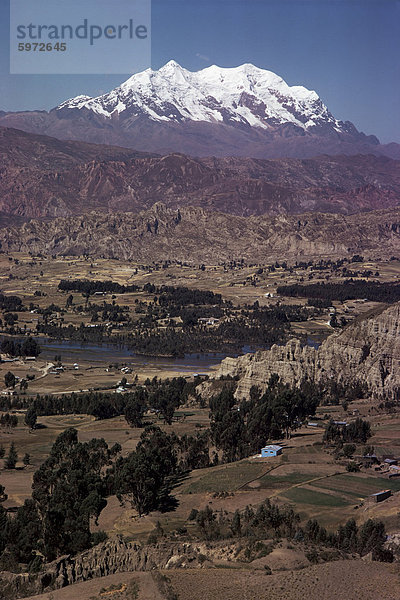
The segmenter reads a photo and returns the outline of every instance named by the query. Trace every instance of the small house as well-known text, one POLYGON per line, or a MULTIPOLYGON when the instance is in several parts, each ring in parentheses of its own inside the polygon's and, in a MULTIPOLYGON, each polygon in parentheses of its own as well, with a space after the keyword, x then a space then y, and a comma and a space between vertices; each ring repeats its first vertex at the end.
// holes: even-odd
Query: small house
POLYGON ((368 454, 361 457, 360 456, 360 460, 364 467, 370 467, 373 465, 380 464, 380 460, 378 458, 375 454, 368 454))
POLYGON ((392 495, 392 494, 391 490, 385 490, 378 492, 371 495, 371 497, 373 500, 373 501, 377 503, 387 499, 388 498, 392 495))
POLYGON ((278 445, 268 445, 261 449, 261 456, 264 457, 273 457, 282 454, 282 447, 278 445))

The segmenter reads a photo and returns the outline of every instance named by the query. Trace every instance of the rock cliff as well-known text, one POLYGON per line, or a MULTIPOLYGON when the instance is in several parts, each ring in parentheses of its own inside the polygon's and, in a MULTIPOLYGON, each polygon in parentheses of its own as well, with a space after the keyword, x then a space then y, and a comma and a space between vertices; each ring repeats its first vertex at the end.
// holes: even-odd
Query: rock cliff
POLYGON ((397 256, 400 250, 400 208, 350 215, 314 214, 244 217, 209 211, 198 207, 185 207, 180 209, 171 209, 159 201, 150 209, 137 214, 117 213, 113 215, 94 213, 79 217, 58 218, 51 221, 33 220, 18 227, 11 227, 0 230, 0 250, 66 255, 76 255, 87 254, 109 258, 129 259, 150 262, 154 260, 175 260, 214 263, 220 261, 243 258, 247 261, 263 263, 278 260, 298 260, 330 258, 361 254, 369 258, 397 256))
POLYGON ((0 572, 0 598, 22 598, 29 595, 34 595, 61 588, 65 586, 95 578, 113 574, 118 572, 147 571, 154 569, 185 568, 189 566, 193 568, 200 566, 202 562, 198 560, 200 552, 190 544, 182 543, 159 543, 154 545, 142 546, 127 542, 117 537, 76 556, 66 555, 47 565, 44 570, 36 575, 27 573, 17 574, 6 572, 0 572))
POLYGON ((251 386, 255 385, 264 390, 272 373, 277 373, 286 384, 297 385, 305 377, 317 382, 332 378, 341 382, 361 381, 367 384, 371 394, 378 398, 383 397, 396 399, 400 398, 400 302, 362 315, 340 332, 334 333, 322 343, 318 350, 307 346, 302 346, 299 340, 293 338, 284 346, 273 345, 269 351, 261 351, 236 358, 225 358, 215 376, 240 376, 236 393, 237 398, 248 397, 251 386))

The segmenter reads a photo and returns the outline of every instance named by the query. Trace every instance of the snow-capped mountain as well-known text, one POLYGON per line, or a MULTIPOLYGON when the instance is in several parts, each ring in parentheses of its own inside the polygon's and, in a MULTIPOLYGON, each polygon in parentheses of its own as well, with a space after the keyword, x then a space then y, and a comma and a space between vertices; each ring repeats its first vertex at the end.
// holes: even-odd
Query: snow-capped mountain
POLYGON ((304 158, 322 154, 385 154, 394 158, 400 158, 400 147, 396 144, 380 145, 376 137, 360 133, 352 123, 335 119, 316 93, 301 86, 290 86, 275 73, 247 64, 232 68, 222 68, 214 65, 197 72, 189 72, 173 60, 158 70, 148 69, 131 77, 114 90, 94 98, 83 95, 67 100, 47 113, 43 111, 8 113, 0 113, 0 125, 60 138, 116 145, 154 153, 180 152, 196 156, 247 156, 257 158, 297 157, 304 158))
POLYGON ((153 121, 177 123, 187 121, 241 125, 267 129, 283 123, 290 123, 305 130, 322 124, 329 125, 337 131, 345 131, 344 126, 331 115, 316 93, 301 86, 288 86, 282 78, 270 71, 258 68, 251 64, 245 64, 235 68, 222 68, 214 65, 197 72, 190 72, 174 61, 170 61, 158 71, 148 69, 131 77, 119 87, 108 93, 98 97, 78 96, 63 103, 55 110, 72 109, 85 109, 109 119, 116 115, 120 118, 146 116, 153 121))

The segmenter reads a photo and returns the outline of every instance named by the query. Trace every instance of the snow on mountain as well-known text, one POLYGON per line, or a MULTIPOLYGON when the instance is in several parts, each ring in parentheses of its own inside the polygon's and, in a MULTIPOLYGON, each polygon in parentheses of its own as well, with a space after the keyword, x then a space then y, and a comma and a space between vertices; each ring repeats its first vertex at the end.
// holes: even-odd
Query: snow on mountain
POLYGON ((100 144, 109 144, 157 154, 177 152, 195 156, 237 156, 259 158, 274 158, 285 157, 308 158, 323 154, 333 155, 382 154, 395 158, 400 157, 400 145, 381 145, 376 137, 359 132, 350 121, 337 121, 315 92, 300 86, 290 86, 275 73, 247 64, 232 68, 222 68, 214 65, 196 72, 187 71, 173 60, 156 71, 149 69, 134 75, 109 93, 96 97, 81 95, 66 101, 48 112, 34 111, 0 113, 0 125, 66 140, 80 140, 100 144))
POLYGON ((290 123, 305 130, 318 126, 329 125, 331 129, 340 132, 346 130, 346 125, 333 117, 315 91, 311 91, 301 86, 289 86, 281 77, 270 71, 259 68, 251 64, 246 64, 233 68, 222 68, 214 65, 197 72, 190 72, 174 61, 170 61, 157 71, 148 69, 131 77, 120 86, 108 93, 94 98, 87 96, 78 96, 64 102, 56 107, 57 111, 68 109, 80 110, 85 109, 109 119, 119 116, 123 120, 145 116, 155 122, 181 122, 190 121, 229 124, 241 127, 255 127, 266 129, 285 123, 290 123))

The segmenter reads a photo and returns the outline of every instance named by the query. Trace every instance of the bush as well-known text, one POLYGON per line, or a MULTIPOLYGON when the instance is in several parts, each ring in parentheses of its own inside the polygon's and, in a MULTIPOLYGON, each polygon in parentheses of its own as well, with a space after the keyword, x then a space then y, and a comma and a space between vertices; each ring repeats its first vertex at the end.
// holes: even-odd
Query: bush
POLYGON ((315 547, 313 547, 310 551, 306 553, 306 556, 307 560, 313 564, 317 564, 319 562, 318 559, 318 553, 315 547))
POLYGON ((355 461, 350 461, 346 466, 346 470, 349 472, 359 472, 360 470, 359 466, 358 465, 355 461))
POLYGON ((356 445, 354 444, 348 443, 343 446, 343 453, 345 457, 350 458, 351 458, 356 450, 356 445))
POLYGON ((266 575, 270 575, 272 574, 272 570, 271 569, 268 565, 264 565, 264 570, 266 575))
POLYGON ((107 540, 108 536, 106 532, 102 530, 101 530, 91 534, 91 539, 90 537, 91 545, 93 546, 97 545, 107 540))

